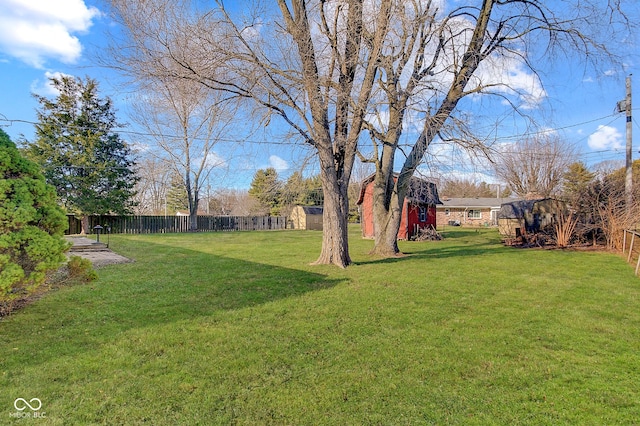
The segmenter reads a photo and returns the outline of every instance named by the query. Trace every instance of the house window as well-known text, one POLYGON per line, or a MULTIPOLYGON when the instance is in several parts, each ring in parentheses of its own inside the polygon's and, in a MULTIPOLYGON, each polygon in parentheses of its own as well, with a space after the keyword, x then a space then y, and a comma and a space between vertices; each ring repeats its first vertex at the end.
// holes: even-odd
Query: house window
POLYGON ((425 207, 420 207, 419 212, 419 221, 422 222, 426 222, 427 218, 427 211, 425 207))
POLYGON ((451 209, 447 208, 445 210, 445 216, 450 216, 450 210, 451 209))
POLYGON ((481 211, 479 210, 469 210, 468 213, 468 218, 471 219, 481 219, 481 211))

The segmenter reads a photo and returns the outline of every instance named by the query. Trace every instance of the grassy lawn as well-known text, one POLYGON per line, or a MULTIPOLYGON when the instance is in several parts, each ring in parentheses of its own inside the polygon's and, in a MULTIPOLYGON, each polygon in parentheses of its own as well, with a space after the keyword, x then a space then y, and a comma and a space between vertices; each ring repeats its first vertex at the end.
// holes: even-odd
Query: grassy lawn
POLYGON ((380 261, 366 255, 373 243, 359 238, 359 228, 353 228, 350 249, 355 264, 347 269, 308 266, 319 255, 320 233, 308 231, 159 235, 111 236, 111 246, 137 262, 100 268, 98 282, 59 289, 0 323, 0 424, 216 425, 297 424, 304 425, 489 424, 634 424, 640 420, 640 281, 621 257, 613 254, 551 250, 526 250, 501 247, 496 231, 450 230, 442 242, 401 242, 401 248, 409 257, 380 261), (15 398, 40 398, 42 418, 16 417, 15 398))

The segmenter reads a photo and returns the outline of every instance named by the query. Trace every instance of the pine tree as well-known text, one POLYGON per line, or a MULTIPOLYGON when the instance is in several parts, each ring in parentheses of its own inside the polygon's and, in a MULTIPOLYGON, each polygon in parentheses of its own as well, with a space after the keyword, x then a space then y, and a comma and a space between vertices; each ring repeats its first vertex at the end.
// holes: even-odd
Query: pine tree
POLYGON ((27 295, 44 282, 46 272, 57 268, 64 260, 64 252, 68 246, 62 237, 67 225, 66 217, 57 204, 54 188, 47 184, 37 165, 21 156, 17 148, 5 132, 0 129, 0 311, 10 310, 11 301, 27 295))
POLYGON ((173 173, 171 177, 170 187, 169 188, 166 195, 166 207, 168 212, 173 215, 178 211, 189 211, 188 196, 184 181, 178 173, 173 173))
POLYGON ((259 208, 262 213, 266 212, 271 215, 278 215, 280 208, 280 195, 282 184, 278 178, 277 171, 273 168, 268 168, 264 170, 262 168, 255 173, 249 190, 249 195, 257 200, 260 204, 259 208))
POLYGON ((576 162, 569 165, 567 170, 563 176, 563 192, 566 197, 574 199, 582 197, 592 181, 594 180, 595 174, 589 171, 585 164, 581 162, 576 162))
POLYGON ((133 169, 134 165, 129 147, 114 130, 118 125, 112 101, 108 98, 99 98, 97 81, 87 77, 83 80, 76 77, 65 76, 50 79, 58 94, 53 100, 34 94, 40 104, 35 140, 27 146, 26 152, 29 157, 42 166, 46 180, 55 187, 60 200, 68 212, 83 217, 83 232, 87 231, 87 215, 100 214, 129 214, 133 205, 134 188, 137 178, 133 169))

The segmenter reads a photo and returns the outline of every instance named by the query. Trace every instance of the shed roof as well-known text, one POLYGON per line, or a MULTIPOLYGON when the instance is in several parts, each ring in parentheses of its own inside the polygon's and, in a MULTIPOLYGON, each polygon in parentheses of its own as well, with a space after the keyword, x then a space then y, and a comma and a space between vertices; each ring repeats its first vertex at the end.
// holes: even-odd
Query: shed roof
POLYGON ((323 207, 321 206, 297 206, 302 208, 302 209, 306 215, 322 215, 323 213, 323 207))
POLYGON ((527 199, 525 200, 520 200, 502 204, 499 213, 498 217, 506 219, 519 219, 525 217, 525 213, 533 211, 534 205, 538 202, 545 199, 527 199))

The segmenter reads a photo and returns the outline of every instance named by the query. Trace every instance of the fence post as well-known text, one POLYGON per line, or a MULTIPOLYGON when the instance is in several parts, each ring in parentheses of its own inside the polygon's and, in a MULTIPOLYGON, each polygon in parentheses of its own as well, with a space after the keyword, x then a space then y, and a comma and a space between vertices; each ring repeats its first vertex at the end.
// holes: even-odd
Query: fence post
POLYGON ((633 231, 632 236, 629 251, 627 262, 629 263, 631 260, 631 258, 633 250, 634 242, 636 233, 634 232, 633 231))

